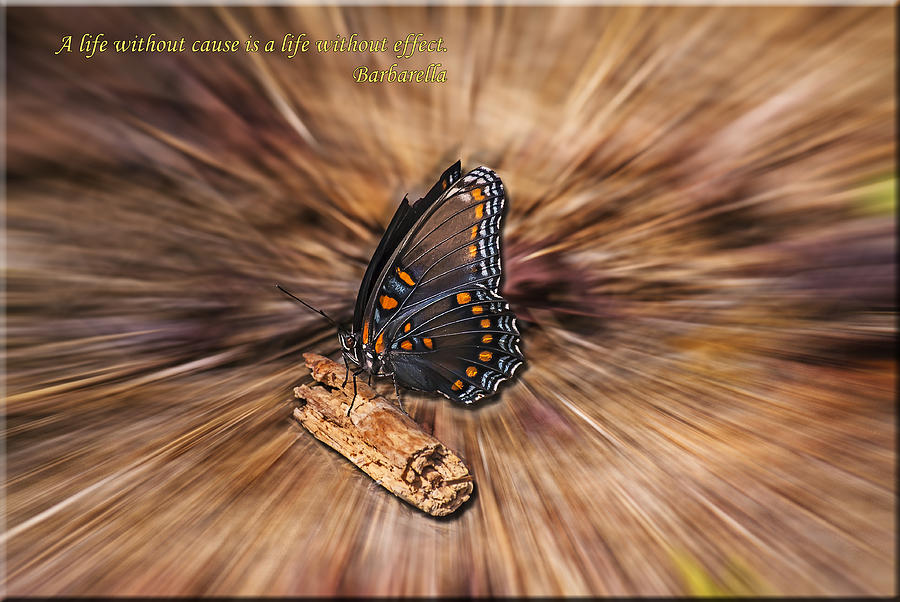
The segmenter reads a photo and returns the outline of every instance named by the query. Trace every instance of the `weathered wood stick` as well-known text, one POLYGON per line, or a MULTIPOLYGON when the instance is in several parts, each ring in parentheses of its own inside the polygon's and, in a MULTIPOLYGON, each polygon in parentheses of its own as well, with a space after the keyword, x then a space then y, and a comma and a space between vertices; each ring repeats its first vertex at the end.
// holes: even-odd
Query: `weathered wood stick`
POLYGON ((304 404, 293 412, 294 417, 316 437, 346 457, 389 491, 425 512, 435 516, 444 516, 453 512, 469 498, 473 489, 473 481, 468 469, 458 456, 426 432, 398 407, 380 396, 365 383, 357 382, 357 395, 349 417, 347 411, 353 398, 352 378, 342 387, 346 372, 345 366, 319 355, 305 352, 304 357, 314 379, 326 387, 302 385, 294 389, 294 394, 304 404))

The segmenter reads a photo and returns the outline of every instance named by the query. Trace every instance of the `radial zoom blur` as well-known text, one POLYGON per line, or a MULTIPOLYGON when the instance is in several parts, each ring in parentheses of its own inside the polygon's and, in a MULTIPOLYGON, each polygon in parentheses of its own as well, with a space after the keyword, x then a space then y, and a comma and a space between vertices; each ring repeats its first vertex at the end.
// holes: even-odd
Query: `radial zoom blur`
POLYGON ((895 224, 893 8, 395 7, 195 8, 7 8, 6 398, 6 591, 11 595, 489 595, 891 594, 895 592, 895 224), (340 357, 334 327, 273 289, 276 281, 341 321, 348 321, 365 265, 403 194, 417 199, 456 158, 468 170, 483 164, 497 171, 508 191, 503 292, 520 318, 527 365, 496 399, 467 409, 438 396, 404 392, 409 415, 465 459, 475 476, 475 496, 454 517, 437 521, 405 505, 290 420, 292 387, 307 381, 302 351, 340 357), (447 45, 438 58, 370 54, 190 53, 55 55, 63 35, 102 31, 110 41, 155 32, 160 39, 281 40, 286 33, 396 40, 418 31, 447 45), (383 69, 400 61, 418 68, 440 61, 447 83, 355 83, 356 66, 383 69))

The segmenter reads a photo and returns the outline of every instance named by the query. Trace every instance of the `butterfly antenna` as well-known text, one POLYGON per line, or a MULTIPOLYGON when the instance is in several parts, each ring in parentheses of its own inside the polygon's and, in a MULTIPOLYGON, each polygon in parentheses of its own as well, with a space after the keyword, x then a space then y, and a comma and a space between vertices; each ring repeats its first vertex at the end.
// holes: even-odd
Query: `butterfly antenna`
POLYGON ((308 308, 318 313, 326 319, 333 325, 337 327, 338 325, 335 320, 334 320, 322 311, 312 306, 288 291, 282 287, 277 283, 275 283, 275 287, 296 301, 308 308))

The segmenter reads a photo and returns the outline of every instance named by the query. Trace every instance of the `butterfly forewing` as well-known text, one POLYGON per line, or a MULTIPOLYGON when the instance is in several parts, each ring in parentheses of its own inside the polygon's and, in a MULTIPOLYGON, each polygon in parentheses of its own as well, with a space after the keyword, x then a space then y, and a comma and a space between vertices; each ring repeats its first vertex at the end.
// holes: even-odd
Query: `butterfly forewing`
POLYGON ((413 274, 427 290, 445 290, 450 286, 458 286, 466 282, 482 282, 492 290, 496 290, 500 277, 499 233, 505 198, 502 183, 493 171, 481 166, 468 174, 446 192, 444 200, 437 204, 411 237, 398 259, 401 264, 411 269, 413 274))
MULTIPOLYGON (((408 276, 392 268, 398 252, 403 246, 403 241, 421 220, 422 216, 441 200, 442 194, 458 180, 461 174, 460 162, 458 161, 445 171, 439 180, 426 195, 411 206, 405 198, 396 212, 371 260, 361 283, 354 312, 353 331, 360 335, 359 344, 364 348, 375 349, 378 335, 382 326, 395 314, 391 310, 411 292, 408 276)), ((384 339, 376 351, 381 354, 384 339)))
POLYGON ((494 172, 482 167, 471 172, 454 184, 450 184, 440 198, 427 209, 407 235, 386 269, 378 291, 370 299, 367 314, 372 316, 372 338, 376 341, 396 316, 403 315, 412 305, 429 303, 433 296, 475 283, 482 283, 491 290, 496 291, 501 274, 500 251, 500 224, 505 200, 502 184, 494 172))
POLYGON ((429 391, 438 391, 455 400, 470 403, 494 392, 501 381, 511 378, 524 359, 519 349, 519 336, 514 315, 497 291, 501 274, 500 232, 505 199, 502 183, 493 171, 481 166, 458 180, 445 174, 426 197, 411 208, 418 218, 391 257, 382 264, 381 276, 369 297, 363 327, 363 340, 379 354, 386 351, 398 382, 406 387, 429 391), (444 190, 436 200, 427 199, 440 187, 444 190))

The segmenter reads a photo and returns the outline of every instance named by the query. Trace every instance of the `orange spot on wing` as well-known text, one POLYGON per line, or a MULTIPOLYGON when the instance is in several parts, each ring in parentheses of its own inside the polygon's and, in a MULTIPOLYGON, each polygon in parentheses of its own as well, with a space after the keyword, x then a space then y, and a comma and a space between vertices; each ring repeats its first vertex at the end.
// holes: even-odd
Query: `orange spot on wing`
POLYGON ((369 323, 367 320, 364 324, 363 335, 363 344, 368 344, 369 338, 369 323))
POLYGON ((491 324, 489 319, 482 319, 480 322, 481 327, 486 328, 490 327, 491 324))
POLYGON ((474 366, 469 366, 466 370, 466 372, 467 376, 472 377, 476 376, 478 371, 477 370, 474 366))
POLYGON ((442 189, 446 190, 447 186, 447 182, 448 181, 444 180, 442 182, 442 189))
POLYGON ((477 257, 476 256, 478 252, 478 249, 477 245, 470 245, 468 249, 468 253, 470 257, 471 258, 477 257))
POLYGON ((410 286, 414 286, 416 284, 412 278, 407 272, 403 271, 399 268, 397 268, 397 272, 399 276, 404 282, 410 286))
POLYGON ((481 339, 482 343, 490 343, 493 339, 492 335, 489 334, 485 334, 481 339))
POLYGON ((404 332, 409 332, 411 328, 411 323, 407 322, 404 327, 404 332))
POLYGON ((482 361, 486 362, 491 360, 492 358, 492 353, 488 351, 482 351, 479 355, 479 359, 482 361))
POLYGON ((422 341, 425 346, 430 349, 433 349, 433 343, 431 338, 423 338, 422 341))
POLYGON ((463 386, 463 382, 461 380, 457 380, 452 386, 452 390, 456 391, 461 390, 463 386))
POLYGON ((474 225, 471 229, 470 239, 474 240, 477 237, 478 233, 478 225, 474 225))
POLYGON ((413 348, 413 344, 408 340, 406 340, 401 343, 401 348, 405 350, 410 350, 413 348))
POLYGON ((484 194, 482 190, 483 189, 477 188, 472 191, 472 195, 475 200, 480 201, 485 199, 484 194))
POLYGON ((456 297, 458 304, 463 304, 467 303, 471 301, 471 297, 469 293, 465 292, 461 293, 457 293, 456 297))
POLYGON ((484 206, 483 204, 479 204, 475 209, 475 213, 476 219, 480 219, 483 217, 484 211, 484 206))
POLYGON ((381 333, 376 341, 375 345, 375 349, 376 353, 382 353, 384 350, 384 343, 383 339, 384 335, 385 334, 381 333))
POLYGON ((387 309, 391 309, 397 306, 398 304, 397 300, 387 295, 380 296, 380 303, 382 308, 387 309))
POLYGON ((483 311, 483 307, 479 305, 477 305, 472 307, 472 313, 478 315, 476 314, 481 314, 483 311))

